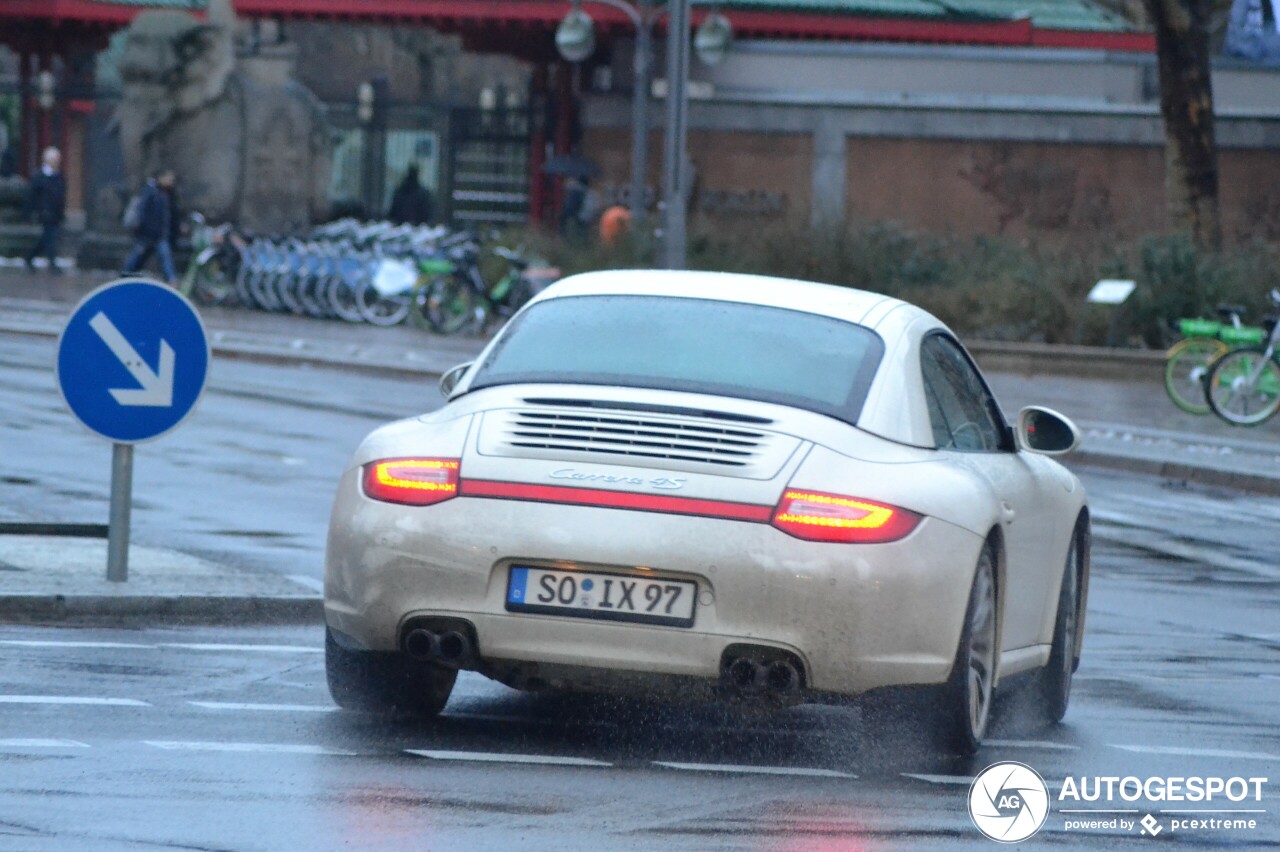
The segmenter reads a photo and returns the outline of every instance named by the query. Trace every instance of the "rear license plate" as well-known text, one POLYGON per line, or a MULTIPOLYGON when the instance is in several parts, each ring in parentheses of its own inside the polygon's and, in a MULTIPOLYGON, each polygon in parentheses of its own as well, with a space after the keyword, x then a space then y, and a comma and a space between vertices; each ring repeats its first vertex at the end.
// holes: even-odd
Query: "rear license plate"
POLYGON ((516 566, 511 568, 506 599, 506 610, 512 611, 685 627, 693 626, 697 589, 695 582, 600 573, 516 566))

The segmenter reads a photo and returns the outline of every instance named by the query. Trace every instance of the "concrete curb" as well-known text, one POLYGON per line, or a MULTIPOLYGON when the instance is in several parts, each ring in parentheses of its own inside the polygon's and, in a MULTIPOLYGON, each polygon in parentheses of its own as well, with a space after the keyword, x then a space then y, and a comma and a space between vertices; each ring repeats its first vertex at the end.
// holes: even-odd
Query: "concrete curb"
MULTIPOLYGON (((451 362, 448 367, 438 368, 429 364, 413 364, 383 361, 360 361, 319 354, 296 351, 284 351, 241 344, 229 344, 211 340, 210 346, 214 354, 225 358, 271 364, 311 364, 323 367, 385 376, 390 374, 416 378, 439 378, 445 371, 461 361, 451 362)), ((20 323, 0 323, 0 333, 6 333, 49 338, 57 338, 60 331, 43 326, 20 323)))
POLYGON ((1049 375, 1085 378, 1116 379, 1151 378, 1162 382, 1165 359, 1164 351, 1119 349, 1070 345, 1027 343, 1010 343, 991 341, 971 341, 965 345, 984 371, 1012 373, 1026 376, 1049 375))
POLYGON ((1199 466, 1178 462, 1082 450, 1078 450, 1062 460, 1070 467, 1076 465, 1093 469, 1135 473, 1200 485, 1221 487, 1270 496, 1280 496, 1280 479, 1204 466, 1199 466))
POLYGON ((79 595, 12 594, 0 596, 0 623, 103 624, 137 626, 208 624, 254 625, 259 624, 319 624, 323 622, 323 599, 319 596, 277 596, 119 595, 79 595))

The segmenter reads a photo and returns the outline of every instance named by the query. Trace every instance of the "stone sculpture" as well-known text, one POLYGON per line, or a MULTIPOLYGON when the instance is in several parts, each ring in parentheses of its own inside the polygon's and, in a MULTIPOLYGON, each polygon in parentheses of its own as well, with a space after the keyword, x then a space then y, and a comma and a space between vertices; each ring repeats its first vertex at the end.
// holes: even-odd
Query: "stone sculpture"
POLYGON ((322 106, 311 93, 295 81, 278 76, 252 74, 253 60, 237 59, 235 48, 235 19, 228 0, 211 0, 206 21, 178 11, 147 11, 137 17, 129 29, 119 67, 124 96, 117 115, 128 183, 135 189, 156 169, 173 168, 179 177, 181 207, 201 211, 209 221, 234 221, 251 230, 277 232, 300 226, 326 215, 326 190, 330 167, 329 134, 322 106))

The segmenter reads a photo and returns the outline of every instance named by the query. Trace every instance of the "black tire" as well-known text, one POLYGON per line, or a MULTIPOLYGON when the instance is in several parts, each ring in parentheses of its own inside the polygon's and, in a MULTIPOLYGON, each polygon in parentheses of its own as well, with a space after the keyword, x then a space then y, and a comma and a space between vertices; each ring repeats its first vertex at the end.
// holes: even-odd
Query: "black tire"
POLYGON ((327 683, 333 700, 341 709, 384 714, 399 713, 425 718, 437 716, 448 702, 458 671, 419 662, 397 652, 375 652, 347 649, 337 640, 332 629, 326 627, 325 654, 327 683))
POLYGON ((1075 652, 1080 621, 1079 612, 1081 577, 1088 544, 1087 521, 1083 518, 1078 522, 1065 563, 1049 662, 1038 674, 1035 686, 1035 703, 1038 717, 1043 721, 1054 725, 1063 719, 1068 707, 1073 675, 1077 661, 1075 652))
POLYGON ((1257 426, 1267 421, 1280 410, 1280 364, 1268 356, 1264 347, 1241 347, 1222 356, 1211 364, 1206 381, 1206 397, 1211 410, 1227 423, 1243 426, 1257 426), (1261 365, 1259 379, 1252 387, 1248 385, 1247 378, 1261 365))
POLYGON ((458 277, 451 275, 435 279, 422 291, 419 311, 433 330, 441 334, 455 334, 461 331, 474 321, 477 302, 475 293, 469 285, 458 277))
POLYGON ((946 684, 936 690, 934 705, 934 726, 941 746, 949 752, 964 756, 975 754, 984 736, 991 710, 996 659, 998 654, 996 626, 997 598, 994 551, 992 545, 984 548, 974 572, 974 579, 966 610, 965 619, 951 675, 946 684))

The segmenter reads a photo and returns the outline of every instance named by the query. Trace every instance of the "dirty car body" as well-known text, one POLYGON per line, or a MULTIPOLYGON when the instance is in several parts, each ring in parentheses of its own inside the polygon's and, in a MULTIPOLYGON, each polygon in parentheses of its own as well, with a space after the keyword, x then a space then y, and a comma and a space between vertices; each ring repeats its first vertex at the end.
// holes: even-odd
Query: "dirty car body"
POLYGON ((1056 631, 1073 670, 1078 659, 1087 571, 1087 499, 1077 478, 1047 455, 1032 451, 1036 427, 1075 430, 1047 413, 1011 428, 963 348, 937 319, 906 302, 859 290, 752 276, 708 273, 629 271, 590 273, 563 280, 524 307, 469 368, 451 375, 447 404, 435 412, 383 426, 364 440, 341 478, 330 524, 324 584, 331 685, 340 705, 370 708, 400 703, 438 712, 457 669, 473 669, 517 688, 609 690, 792 703, 850 697, 887 687, 953 687, 946 700, 963 702, 1014 674, 1051 668, 1056 631), (422 703, 411 692, 425 688, 435 697, 422 703))

